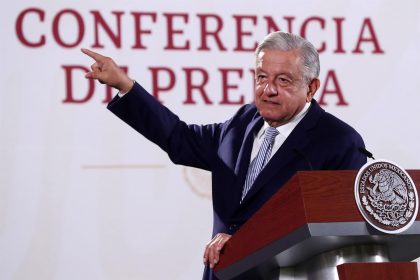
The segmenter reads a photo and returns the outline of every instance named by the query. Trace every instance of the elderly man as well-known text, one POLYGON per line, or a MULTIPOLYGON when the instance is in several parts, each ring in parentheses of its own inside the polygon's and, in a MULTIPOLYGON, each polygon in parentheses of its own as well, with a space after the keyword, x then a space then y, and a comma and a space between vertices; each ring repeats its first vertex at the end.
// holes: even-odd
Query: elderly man
POLYGON ((119 94, 109 103, 108 108, 121 119, 147 138, 161 147, 169 156, 174 163, 201 168, 212 172, 212 191, 214 216, 212 240, 207 244, 204 254, 205 271, 203 279, 216 279, 212 272, 213 267, 217 264, 221 250, 232 234, 244 223, 298 170, 347 169, 359 169, 366 161, 366 156, 358 151, 365 147, 362 138, 352 127, 321 109, 313 97, 321 84, 318 78, 320 66, 318 54, 312 44, 299 36, 282 32, 274 32, 265 37, 256 50, 255 80, 255 104, 249 104, 240 108, 232 118, 223 123, 207 125, 188 125, 180 120, 177 116, 158 102, 139 85, 128 77, 111 59, 85 49, 81 50, 96 61, 92 66, 92 71, 86 74, 86 78, 96 79, 120 90, 119 94))

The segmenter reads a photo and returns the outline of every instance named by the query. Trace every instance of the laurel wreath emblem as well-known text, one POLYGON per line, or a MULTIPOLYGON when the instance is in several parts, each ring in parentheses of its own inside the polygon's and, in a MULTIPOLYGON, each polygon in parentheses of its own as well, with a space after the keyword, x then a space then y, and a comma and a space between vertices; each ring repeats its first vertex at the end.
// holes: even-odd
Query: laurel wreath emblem
POLYGON ((397 227, 404 225, 410 220, 415 210, 415 195, 413 191, 409 191, 406 184, 404 182, 398 175, 398 174, 390 170, 382 169, 374 177, 370 176, 369 180, 373 185, 373 187, 367 187, 369 194, 361 196, 361 200, 367 212, 369 213, 380 223, 388 226, 397 227))

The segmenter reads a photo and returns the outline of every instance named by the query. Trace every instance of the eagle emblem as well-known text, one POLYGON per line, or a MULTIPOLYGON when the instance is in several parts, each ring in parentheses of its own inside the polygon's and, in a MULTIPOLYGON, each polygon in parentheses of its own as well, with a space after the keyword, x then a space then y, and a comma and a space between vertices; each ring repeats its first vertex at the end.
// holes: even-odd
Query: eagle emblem
POLYGON ((376 160, 367 164, 361 168, 356 178, 355 189, 356 202, 362 215, 371 225, 380 230, 387 233, 399 233, 407 229, 414 221, 418 211, 418 199, 416 187, 408 173, 393 163, 383 160, 376 160))

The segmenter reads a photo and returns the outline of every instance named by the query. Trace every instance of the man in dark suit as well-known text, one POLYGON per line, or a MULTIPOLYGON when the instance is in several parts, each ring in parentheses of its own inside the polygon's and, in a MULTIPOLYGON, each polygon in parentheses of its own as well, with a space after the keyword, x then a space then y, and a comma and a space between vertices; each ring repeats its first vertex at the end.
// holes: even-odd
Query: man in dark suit
POLYGON ((312 44, 299 36, 282 32, 275 32, 268 35, 256 49, 255 85, 255 104, 244 105, 230 120, 223 123, 208 125, 188 125, 180 120, 177 116, 158 102, 139 85, 128 77, 111 59, 85 49, 81 50, 96 60, 86 77, 99 80, 120 90, 119 94, 107 106, 112 112, 140 133, 166 151, 174 163, 201 168, 212 172, 212 191, 214 218, 212 239, 207 245, 204 253, 205 279, 216 279, 212 272, 219 259, 220 252, 233 233, 244 223, 298 170, 359 169, 366 161, 366 156, 358 151, 365 147, 362 138, 354 129, 342 121, 324 111, 313 98, 320 85, 318 77, 320 68, 318 54, 312 44))

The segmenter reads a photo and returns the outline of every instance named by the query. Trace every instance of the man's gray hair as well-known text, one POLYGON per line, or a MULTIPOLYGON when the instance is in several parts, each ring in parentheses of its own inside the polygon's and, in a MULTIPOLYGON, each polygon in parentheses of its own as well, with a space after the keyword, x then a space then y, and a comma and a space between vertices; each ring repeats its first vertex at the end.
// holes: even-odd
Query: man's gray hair
POLYGON ((279 50, 286 51, 295 50, 299 50, 300 56, 302 60, 304 69, 303 70, 304 79, 306 83, 308 83, 319 76, 320 68, 319 56, 317 51, 311 43, 305 39, 297 35, 284 32, 279 31, 268 34, 258 46, 255 52, 256 60, 260 52, 265 49, 279 50))

